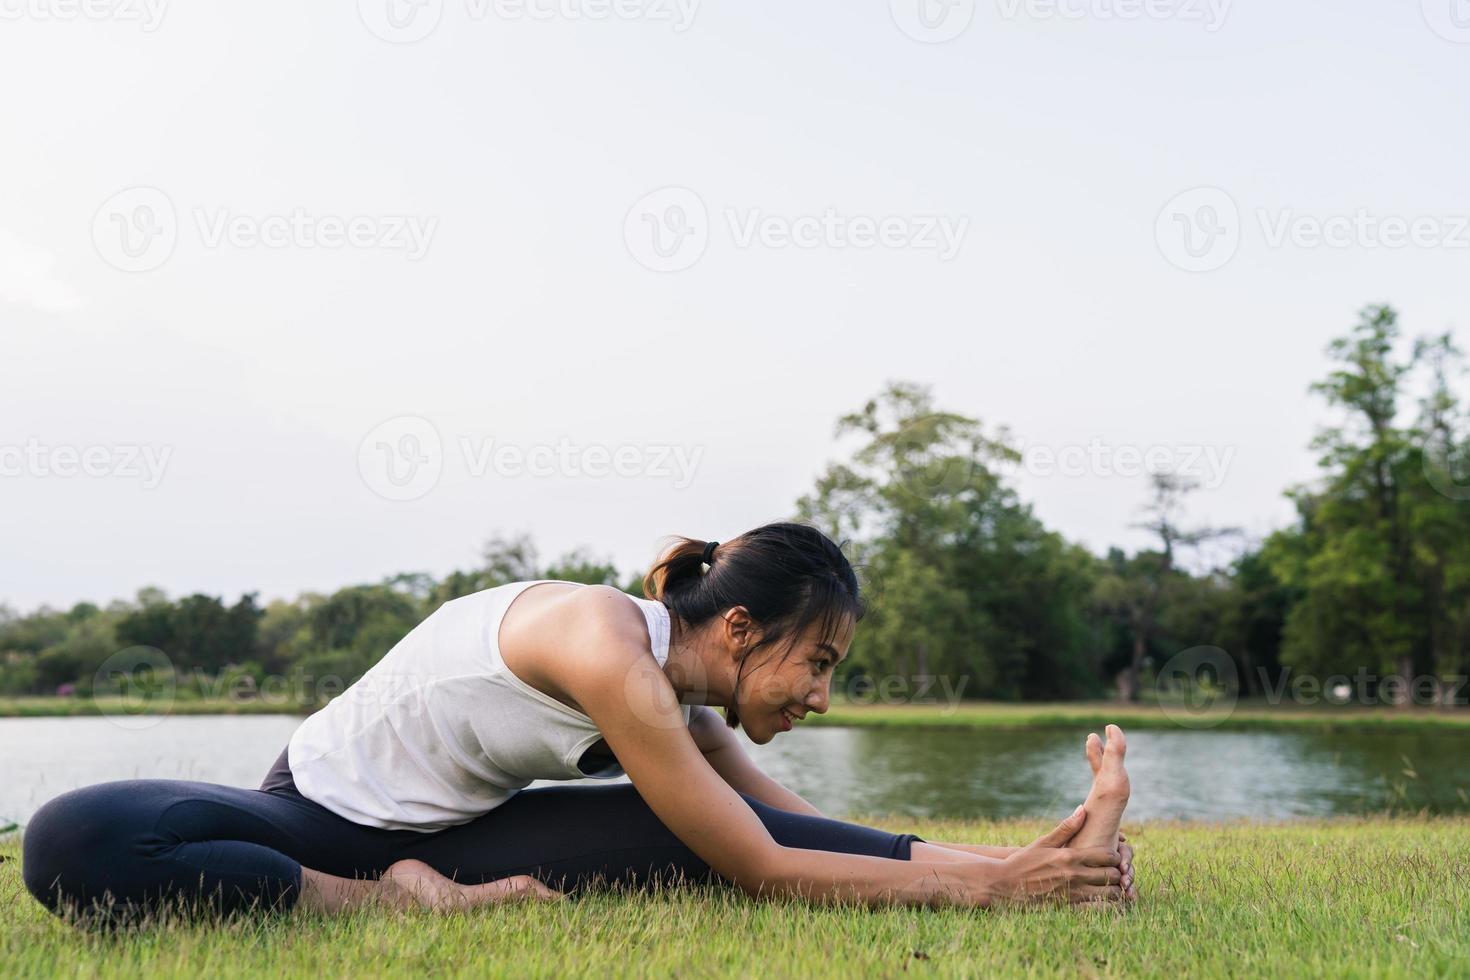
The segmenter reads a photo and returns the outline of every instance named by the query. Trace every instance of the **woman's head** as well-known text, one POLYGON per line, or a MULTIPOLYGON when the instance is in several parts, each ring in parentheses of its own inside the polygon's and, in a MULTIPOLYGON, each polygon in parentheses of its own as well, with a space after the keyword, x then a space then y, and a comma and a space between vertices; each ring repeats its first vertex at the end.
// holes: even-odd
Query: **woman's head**
POLYGON ((680 536, 644 578, 644 595, 664 602, 684 630, 705 634, 701 648, 717 662, 706 665, 710 670, 732 669, 726 717, 731 728, 742 723, 753 741, 764 743, 787 726, 785 715, 804 716, 808 710, 826 711, 833 667, 847 654, 856 624, 866 612, 855 573, 838 546, 813 526, 776 521, 719 543, 707 568, 702 558, 707 542, 680 536))

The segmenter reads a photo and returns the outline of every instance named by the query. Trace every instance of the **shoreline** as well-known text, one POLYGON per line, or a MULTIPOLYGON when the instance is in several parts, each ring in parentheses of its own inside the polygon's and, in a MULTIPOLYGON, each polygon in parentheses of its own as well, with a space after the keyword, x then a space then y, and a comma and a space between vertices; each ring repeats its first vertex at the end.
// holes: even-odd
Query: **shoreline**
MULTIPOLYGON (((825 715, 810 714, 802 725, 824 727, 1044 730, 1098 728, 1112 721, 1132 730, 1211 731, 1441 732, 1470 734, 1470 708, 1327 707, 1283 706, 1244 702, 1228 712, 1194 713, 1177 706, 1086 701, 1037 703, 962 702, 952 707, 937 705, 865 705, 835 702, 825 715)), ((149 706, 112 699, 32 697, 0 699, 0 718, 48 718, 161 715, 203 716, 280 715, 305 716, 315 709, 295 702, 219 699, 189 699, 149 706)))

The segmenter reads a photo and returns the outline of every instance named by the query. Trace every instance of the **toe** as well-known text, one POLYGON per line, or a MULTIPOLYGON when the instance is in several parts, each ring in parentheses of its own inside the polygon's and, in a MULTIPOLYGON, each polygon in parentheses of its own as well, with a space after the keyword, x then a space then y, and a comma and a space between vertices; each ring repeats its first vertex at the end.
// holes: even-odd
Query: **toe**
POLYGON ((1122 729, 1113 723, 1107 726, 1108 741, 1107 746, 1107 757, 1121 764, 1126 754, 1126 740, 1122 729))
POLYGON ((1090 733, 1086 741, 1086 754, 1094 776, 1100 771, 1104 755, 1102 740, 1094 733, 1090 733))

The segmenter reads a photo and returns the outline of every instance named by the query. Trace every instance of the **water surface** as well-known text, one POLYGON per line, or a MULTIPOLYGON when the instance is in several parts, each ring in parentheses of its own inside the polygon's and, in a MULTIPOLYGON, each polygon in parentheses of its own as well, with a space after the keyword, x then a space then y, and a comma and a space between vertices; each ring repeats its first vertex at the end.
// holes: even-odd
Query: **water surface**
MULTIPOLYGON (((1470 814, 1470 739, 1453 733, 1353 734, 1192 731, 1137 731, 1128 736, 1133 795, 1126 819, 1273 819, 1372 812, 1395 806, 1470 814)), ((1086 730, 1005 732, 986 729, 812 728, 782 734, 765 746, 745 745, 765 771, 830 815, 887 813, 947 817, 1063 816, 1085 798, 1091 777, 1082 750, 1086 730)), ((281 716, 168 716, 141 730, 123 728, 106 718, 0 718, 0 817, 23 822, 45 801, 66 790, 106 780, 132 778, 194 779, 255 788, 301 719, 281 716)))

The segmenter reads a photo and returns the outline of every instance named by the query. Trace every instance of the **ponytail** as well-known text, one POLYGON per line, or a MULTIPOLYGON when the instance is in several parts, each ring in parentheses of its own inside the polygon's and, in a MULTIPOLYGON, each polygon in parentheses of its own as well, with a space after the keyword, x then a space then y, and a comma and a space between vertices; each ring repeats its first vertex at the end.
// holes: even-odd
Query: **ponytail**
MULTIPOLYGON (((712 542, 679 536, 643 578, 644 596, 661 602, 688 627, 697 627, 734 606, 744 606, 762 630, 762 638, 747 651, 737 670, 737 693, 746 661, 754 650, 785 640, 788 649, 811 622, 819 622, 819 637, 831 643, 844 620, 860 621, 866 611, 856 576, 841 548, 815 527, 805 523, 777 522, 760 526, 726 542, 712 542)), ((726 725, 738 728, 739 718, 733 705, 726 712, 726 725)))

